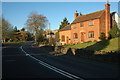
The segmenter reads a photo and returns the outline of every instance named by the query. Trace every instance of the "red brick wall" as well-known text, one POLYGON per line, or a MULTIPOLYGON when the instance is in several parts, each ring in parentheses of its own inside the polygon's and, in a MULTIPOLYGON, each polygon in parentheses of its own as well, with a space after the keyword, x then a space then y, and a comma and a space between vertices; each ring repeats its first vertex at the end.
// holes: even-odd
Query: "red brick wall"
POLYGON ((93 19, 95 20, 90 20, 90 21, 94 21, 94 25, 92 26, 90 26, 88 25, 89 21, 88 21, 83 22, 84 26, 82 27, 80 27, 80 23, 72 24, 71 27, 71 39, 73 43, 74 44, 75 44, 79 42, 81 42, 81 36, 82 34, 80 33, 84 32, 85 33, 84 36, 84 42, 91 41, 96 41, 94 40, 99 41, 99 39, 100 31, 99 33, 100 27, 99 29, 100 25, 100 20, 98 19, 93 19), (90 31, 94 31, 94 38, 88 38, 88 32, 90 31), (78 39, 74 39, 74 33, 78 33, 78 39))
POLYGON ((60 41, 61 45, 70 44, 71 44, 71 30, 67 30, 65 31, 60 31, 59 33, 60 37, 60 41), (65 38, 65 41, 62 41, 62 37, 64 34, 65 38))
POLYGON ((103 32, 105 33, 106 31, 106 25, 105 14, 104 12, 100 19, 96 19, 82 22, 84 25, 83 27, 80 27, 80 23, 72 24, 71 25, 71 30, 61 31, 60 32, 60 42, 62 45, 67 44, 76 44, 80 42, 96 41, 100 41, 99 36, 100 38, 100 33, 103 32), (88 33, 90 32, 94 32, 94 38, 89 38, 88 33), (62 42, 61 40, 61 36, 64 35, 65 35, 65 42, 62 42), (93 24, 95 25, 91 26, 88 25, 90 21, 93 21, 95 23, 93 24), (75 37, 74 39, 74 34, 77 33, 78 37, 77 40, 75 37), (70 40, 67 42, 67 36, 70 40), (82 38, 83 37, 85 38, 82 38))
POLYGON ((106 33, 106 29, 105 16, 105 12, 104 12, 101 17, 100 20, 100 33, 104 32, 105 33, 106 33))

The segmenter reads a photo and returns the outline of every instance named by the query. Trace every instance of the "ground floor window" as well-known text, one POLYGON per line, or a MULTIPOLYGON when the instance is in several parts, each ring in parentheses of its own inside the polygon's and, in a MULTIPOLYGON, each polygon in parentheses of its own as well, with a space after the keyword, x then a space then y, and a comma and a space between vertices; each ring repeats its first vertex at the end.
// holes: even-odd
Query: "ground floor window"
POLYGON ((61 38, 63 43, 64 41, 65 43, 65 36, 63 34, 61 38))
POLYGON ((78 38, 78 34, 76 33, 74 33, 74 39, 77 39, 78 38))
POLYGON ((88 34, 88 38, 94 38, 94 31, 90 31, 88 34))

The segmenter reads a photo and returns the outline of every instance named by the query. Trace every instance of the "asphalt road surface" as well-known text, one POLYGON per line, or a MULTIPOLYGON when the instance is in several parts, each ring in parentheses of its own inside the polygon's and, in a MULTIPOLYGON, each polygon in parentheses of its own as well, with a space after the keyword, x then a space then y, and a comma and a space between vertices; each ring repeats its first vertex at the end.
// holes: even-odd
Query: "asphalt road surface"
POLYGON ((110 64, 96 61, 82 58, 68 55, 54 56, 49 54, 49 52, 51 52, 53 48, 49 46, 40 47, 40 48, 31 46, 32 42, 26 42, 24 43, 18 44, 14 44, 6 45, 3 47, 2 54, 2 79, 20 79, 20 80, 24 79, 26 80, 26 79, 30 80, 31 79, 36 80, 50 79, 61 80, 65 79, 84 80, 100 80, 112 80, 114 79, 119 80, 119 66, 117 65, 110 64))

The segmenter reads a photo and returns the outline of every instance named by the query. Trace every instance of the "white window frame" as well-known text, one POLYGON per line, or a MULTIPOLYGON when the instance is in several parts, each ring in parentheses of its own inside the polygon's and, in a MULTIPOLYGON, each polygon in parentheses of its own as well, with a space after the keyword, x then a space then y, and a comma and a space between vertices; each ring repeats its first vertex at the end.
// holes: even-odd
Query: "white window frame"
POLYGON ((88 25, 90 26, 94 26, 94 21, 89 21, 88 25))

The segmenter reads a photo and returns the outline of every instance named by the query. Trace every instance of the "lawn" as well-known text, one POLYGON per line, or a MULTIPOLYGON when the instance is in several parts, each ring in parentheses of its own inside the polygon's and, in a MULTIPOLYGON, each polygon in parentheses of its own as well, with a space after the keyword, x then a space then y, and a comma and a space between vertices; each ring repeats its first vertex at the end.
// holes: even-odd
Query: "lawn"
POLYGON ((71 48, 77 48, 75 49, 85 48, 89 46, 93 45, 97 42, 84 42, 86 43, 81 43, 73 45, 65 45, 62 47, 71 48))
POLYGON ((94 50, 94 51, 105 51, 105 52, 116 51, 120 50, 119 46, 118 45, 120 45, 120 42, 118 42, 120 40, 120 37, 119 38, 114 38, 110 40, 100 41, 100 42, 86 42, 86 43, 80 43, 80 44, 76 44, 76 45, 66 45, 62 47, 66 47, 66 48, 76 48, 76 49, 80 49, 83 48, 88 50, 94 50), (119 43, 119 44, 118 44, 119 43))
POLYGON ((120 37, 118 38, 116 38, 109 40, 109 45, 108 45, 103 49, 101 50, 106 51, 115 51, 120 50, 120 46, 119 48, 120 44, 120 41, 119 43, 120 37))

